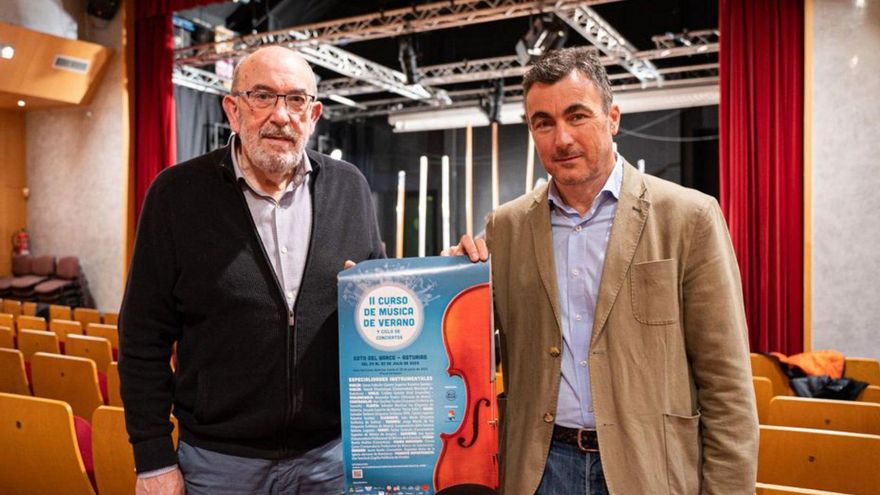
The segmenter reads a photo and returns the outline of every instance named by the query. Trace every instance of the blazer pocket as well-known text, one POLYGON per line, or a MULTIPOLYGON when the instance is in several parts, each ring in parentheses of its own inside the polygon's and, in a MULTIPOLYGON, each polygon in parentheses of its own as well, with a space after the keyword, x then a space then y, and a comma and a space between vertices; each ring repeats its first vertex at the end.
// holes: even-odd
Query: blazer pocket
POLYGON ((633 313, 636 320, 646 325, 664 325, 678 321, 679 313, 677 263, 675 259, 665 259, 667 260, 650 261, 633 264, 631 270, 631 296, 633 313))
POLYGON ((667 474, 669 491, 669 495, 690 495, 699 493, 700 479, 700 471, 701 441, 699 428, 700 424, 700 415, 685 416, 670 414, 663 414, 667 474))

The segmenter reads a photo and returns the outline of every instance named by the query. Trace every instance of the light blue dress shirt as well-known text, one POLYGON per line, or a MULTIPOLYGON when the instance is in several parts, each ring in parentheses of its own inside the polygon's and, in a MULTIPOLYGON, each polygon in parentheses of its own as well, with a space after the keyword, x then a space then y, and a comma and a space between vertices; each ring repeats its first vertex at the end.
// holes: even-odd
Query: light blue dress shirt
POLYGON ((232 158, 235 175, 241 187, 261 240, 279 282, 283 288, 287 304, 292 312, 299 291, 308 253, 312 222, 312 206, 309 185, 312 168, 307 154, 303 151, 303 161, 297 167, 282 197, 277 201, 270 195, 263 192, 244 177, 238 162, 238 152, 240 144, 235 134, 230 139, 232 146, 232 158))
POLYGON ((586 214, 582 216, 573 208, 564 203, 553 181, 549 187, 550 218, 551 222, 563 341, 561 378, 555 424, 571 428, 595 428, 588 363, 587 358, 591 339, 595 308, 611 229, 620 193, 623 176, 623 160, 618 154, 611 173, 586 214))

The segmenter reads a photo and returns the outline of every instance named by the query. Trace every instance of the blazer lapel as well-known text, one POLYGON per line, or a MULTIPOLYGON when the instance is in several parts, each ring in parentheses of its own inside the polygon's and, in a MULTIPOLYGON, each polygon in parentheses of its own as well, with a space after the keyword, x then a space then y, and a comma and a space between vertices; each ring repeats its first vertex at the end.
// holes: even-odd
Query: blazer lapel
POLYGON ((596 342, 603 331, 612 307, 623 284, 632 261, 647 218, 650 202, 645 199, 646 190, 642 176, 629 163, 623 162, 624 172, 620 195, 606 251, 606 256, 596 304, 592 333, 591 346, 596 342))
POLYGON ((554 258, 554 251, 548 199, 549 186, 545 185, 533 192, 533 200, 528 215, 534 245, 535 259, 539 274, 556 320, 557 328, 561 335, 561 319, 554 258))

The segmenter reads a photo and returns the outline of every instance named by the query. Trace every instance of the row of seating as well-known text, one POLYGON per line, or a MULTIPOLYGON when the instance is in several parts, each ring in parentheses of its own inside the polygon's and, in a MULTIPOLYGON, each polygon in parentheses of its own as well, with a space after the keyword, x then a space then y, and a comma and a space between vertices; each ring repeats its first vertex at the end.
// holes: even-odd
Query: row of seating
MULTIPOLYGON (((43 305, 43 310, 50 320, 57 319, 74 320, 79 321, 85 325, 89 323, 103 323, 116 325, 118 321, 118 313, 114 312, 107 312, 102 315, 97 309, 82 307, 73 307, 65 305, 53 305, 43 305)), ((11 299, 0 299, 0 313, 11 315, 16 318, 19 316, 39 316, 40 311, 38 303, 11 299)))
MULTIPOLYGON (((101 495, 126 495, 134 493, 136 478, 133 453, 125 427, 124 410, 120 407, 100 406, 89 416, 90 424, 80 419, 66 402, 57 400, 4 393, 0 393, 0 465, 0 487, 3 493, 40 495, 44 494, 95 495, 96 491, 101 495)), ((177 426, 173 416, 175 445, 177 440, 177 426)))
POLYGON ((0 278, 0 298, 12 297, 24 301, 34 301, 81 306, 91 302, 91 298, 88 289, 78 258, 74 256, 61 257, 57 262, 55 256, 47 256, 15 255, 12 260, 12 276, 0 278))
POLYGON ((862 392, 857 401, 844 401, 795 397, 786 377, 772 359, 762 354, 752 354, 753 381, 761 430, 757 495, 783 495, 810 494, 819 495, 880 493, 880 471, 870 466, 880 466, 880 364, 877 360, 861 358, 846 358, 845 376, 872 384, 862 392))
MULTIPOLYGON (((763 354, 751 353, 751 364, 753 375, 768 378, 772 384, 774 396, 795 396, 790 386, 788 377, 784 374, 774 360, 763 354)), ((844 372, 845 377, 868 383, 873 386, 880 386, 880 360, 868 358, 848 357, 845 359, 844 372)))

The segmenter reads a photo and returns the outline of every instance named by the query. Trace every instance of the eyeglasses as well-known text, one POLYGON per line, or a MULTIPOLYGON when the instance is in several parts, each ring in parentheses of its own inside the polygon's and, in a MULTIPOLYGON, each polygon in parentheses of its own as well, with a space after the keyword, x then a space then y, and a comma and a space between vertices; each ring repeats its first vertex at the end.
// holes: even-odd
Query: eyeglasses
POLYGON ((300 113, 306 110, 311 103, 316 100, 316 96, 303 93, 279 94, 264 90, 254 90, 234 93, 233 96, 244 96, 250 105, 254 108, 259 110, 263 110, 275 107, 279 98, 282 98, 285 103, 288 112, 296 113, 300 113))

